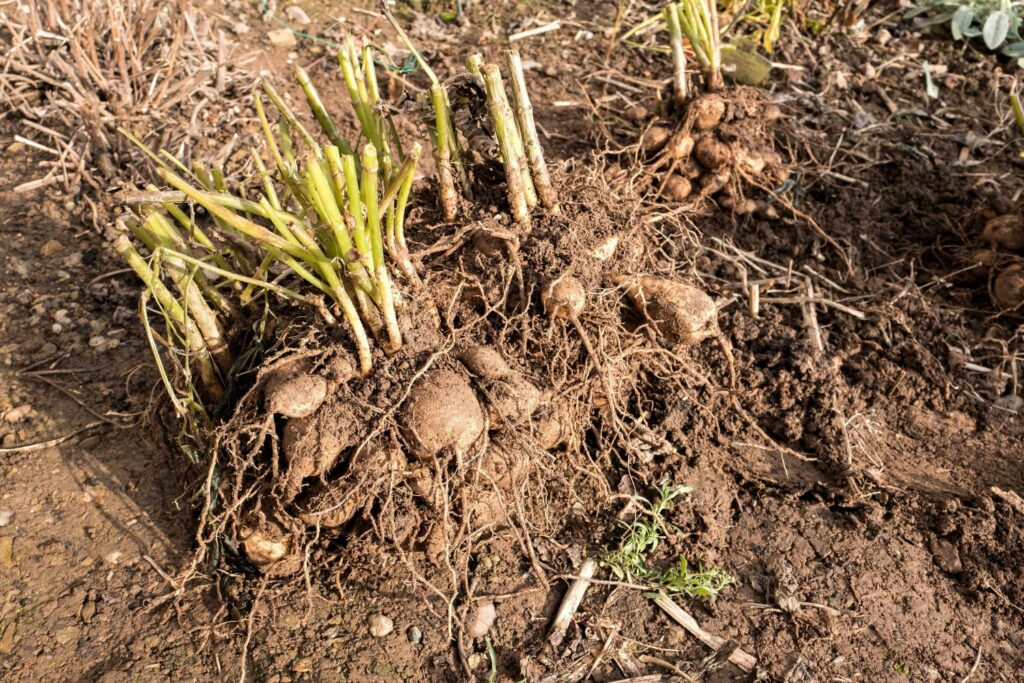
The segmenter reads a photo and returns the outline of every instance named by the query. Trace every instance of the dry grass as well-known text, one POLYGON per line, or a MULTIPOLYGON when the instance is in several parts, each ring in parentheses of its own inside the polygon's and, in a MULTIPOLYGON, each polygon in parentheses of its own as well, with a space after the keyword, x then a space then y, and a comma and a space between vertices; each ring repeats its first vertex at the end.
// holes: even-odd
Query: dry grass
MULTIPOLYGON (((115 181, 130 178, 134 171, 129 144, 116 132, 119 127, 145 134, 152 146, 173 150, 181 157, 214 126, 228 123, 225 113, 234 106, 233 94, 245 95, 254 79, 239 67, 246 61, 233 52, 225 33, 183 1, 135 0, 16 0, 0 17, 0 120, 11 119, 24 142, 53 156, 43 163, 43 174, 18 186, 17 191, 23 192, 58 184, 74 197, 85 183, 98 195, 115 181)), ((94 223, 106 222, 101 206, 92 205, 94 223)))

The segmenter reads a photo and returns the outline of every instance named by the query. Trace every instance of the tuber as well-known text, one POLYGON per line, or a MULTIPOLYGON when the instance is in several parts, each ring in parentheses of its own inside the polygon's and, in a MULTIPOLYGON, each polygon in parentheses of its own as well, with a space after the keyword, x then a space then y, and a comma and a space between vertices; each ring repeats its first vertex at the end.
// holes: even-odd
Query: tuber
POLYGON ((663 126, 654 125, 646 130, 641 140, 641 147, 644 152, 650 154, 658 152, 666 145, 671 135, 670 130, 663 126))
POLYGON ((987 222, 980 238, 985 242, 1009 250, 1017 250, 1024 249, 1024 216, 1012 215, 1004 215, 992 219, 987 222))
POLYGON ((452 448, 458 457, 466 453, 483 433, 485 428, 484 414, 474 390, 462 376, 448 369, 441 369, 433 372, 424 377, 413 387, 399 417, 399 423, 402 434, 409 444, 413 455, 426 460, 447 448, 452 448))
POLYGON ((327 393, 327 381, 322 377, 309 372, 310 363, 304 359, 284 363, 273 369, 267 378, 264 388, 264 397, 268 412, 291 418, 305 417, 312 414, 325 400, 327 393))
POLYGON ((698 161, 704 166, 712 170, 718 169, 728 164, 731 159, 732 155, 728 146, 720 142, 711 135, 702 138, 697 142, 694 149, 694 153, 698 161))
POLYGON ((993 298, 996 304, 1005 309, 1014 309, 1024 304, 1024 264, 1018 263, 1009 266, 998 274, 993 285, 993 298))
POLYGON ((494 603, 490 600, 477 603, 470 613, 466 623, 466 632, 469 637, 474 639, 483 637, 487 634, 493 625, 496 619, 496 611, 494 603))
POLYGON ((667 179, 663 190, 663 194, 668 201, 679 202, 685 201, 692 194, 692 183, 686 178, 680 175, 672 175, 667 179))
POLYGON ((546 284, 541 293, 542 304, 548 316, 567 319, 576 319, 585 307, 586 295, 582 283, 574 277, 569 275, 564 275, 546 284))
POLYGON ((498 379, 510 375, 512 370, 498 351, 488 346, 479 345, 470 347, 461 352, 458 357, 461 362, 473 375, 486 379, 498 379))
POLYGON ((659 277, 612 275, 611 279, 616 285, 621 285, 637 307, 662 335, 671 342, 686 345, 691 345, 718 334, 717 309, 712 298, 695 286, 659 277))
POLYGON ((723 98, 715 94, 707 94, 691 102, 688 109, 688 116, 692 117, 694 128, 701 131, 712 129, 722 121, 726 110, 726 104, 723 98))

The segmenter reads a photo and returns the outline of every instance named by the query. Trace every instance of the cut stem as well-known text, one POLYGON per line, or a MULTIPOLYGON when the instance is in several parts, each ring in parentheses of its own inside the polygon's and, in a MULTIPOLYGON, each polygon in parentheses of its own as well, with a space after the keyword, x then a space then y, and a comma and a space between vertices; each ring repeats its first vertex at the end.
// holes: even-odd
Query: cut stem
POLYGON ((686 72, 687 61, 683 45, 683 35, 680 20, 681 9, 673 2, 664 7, 663 13, 667 23, 670 39, 670 45, 673 58, 673 101, 678 108, 684 105, 688 96, 686 72))
POLYGON ((483 74, 490 115, 501 153, 505 171, 509 200, 513 216, 516 222, 524 226, 530 226, 529 207, 524 181, 524 170, 513 142, 517 136, 515 119, 507 99, 498 67, 492 64, 483 66, 483 74))
POLYGON ((170 319, 183 333, 188 349, 198 366, 200 379, 211 398, 218 402, 223 395, 223 386, 206 343, 199 329, 175 297, 157 276, 147 262, 134 248, 126 235, 122 234, 115 240, 114 248, 136 273, 170 319))
POLYGON ((400 329, 398 325, 390 279, 384 259, 383 236, 378 208, 377 184, 378 162, 375 148, 372 143, 365 146, 362 158, 363 165, 362 196, 364 206, 366 210, 366 222, 372 248, 375 281, 380 297, 381 310, 388 336, 388 341, 385 348, 390 354, 401 348, 402 340, 400 329))
POLYGON ((447 101, 447 97, 444 87, 438 83, 431 87, 431 100, 435 115, 435 160, 437 167, 439 186, 439 197, 445 219, 449 222, 454 221, 458 212, 458 196, 455 185, 451 154, 451 137, 453 133, 451 126, 447 101))
POLYGON ((520 56, 517 50, 507 50, 505 54, 510 77, 514 108, 519 130, 524 140, 526 153, 534 185, 541 203, 553 213, 560 213, 559 201, 552 184, 537 131, 520 56))

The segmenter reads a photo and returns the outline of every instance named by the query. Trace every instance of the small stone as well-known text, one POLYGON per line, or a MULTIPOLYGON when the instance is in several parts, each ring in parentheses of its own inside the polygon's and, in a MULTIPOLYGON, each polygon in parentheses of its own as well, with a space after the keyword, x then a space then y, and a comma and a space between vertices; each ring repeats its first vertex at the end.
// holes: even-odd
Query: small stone
POLYGON ((312 662, 310 658, 306 657, 296 661, 292 667, 293 672, 298 673, 307 673, 311 671, 312 667, 312 662))
POLYGON ((387 636, 394 630, 394 622, 389 618, 379 613, 370 616, 368 620, 369 632, 373 637, 380 638, 387 636))
POLYGON ((113 551, 105 556, 104 560, 110 564, 117 565, 122 557, 123 553, 119 551, 113 551))
POLYGON ((247 34, 251 30, 248 24, 240 21, 233 23, 230 27, 231 31, 237 35, 243 35, 247 34))
POLYGON ((4 413, 3 420, 9 424, 14 424, 24 419, 30 415, 32 411, 32 406, 28 404, 24 404, 13 408, 4 413))
POLYGON ((80 632, 79 626, 68 626, 58 630, 54 635, 55 640, 60 644, 65 644, 78 639, 80 632))
POLYGON ((7 147, 6 152, 11 155, 16 154, 20 152, 25 148, 25 144, 20 142, 15 141, 7 147))
POLYGON ((7 569, 14 569, 16 565, 16 561, 14 557, 14 537, 2 537, 0 540, 0 567, 7 569))
POLYGON ((875 37, 879 45, 883 46, 887 44, 892 40, 893 36, 891 32, 884 28, 880 28, 875 37))
POLYGON ((63 245, 59 240, 51 239, 41 246, 40 253, 44 258, 50 258, 60 253, 63 249, 63 245))
POLYGON ((421 630, 416 626, 411 626, 407 630, 406 634, 408 641, 414 644, 420 644, 423 639, 423 634, 421 630))
POLYGON ((285 14, 288 19, 294 23, 303 26, 308 26, 311 22, 310 18, 302 8, 296 5, 292 5, 285 9, 285 14))
POLYGON ((2 510, 0 513, 0 527, 4 527, 10 524, 13 518, 14 514, 14 510, 2 510))
POLYGON ((16 622, 12 621, 0 630, 3 633, 0 636, 0 654, 8 655, 12 653, 16 644, 15 636, 16 628, 16 622))
POLYGON ((297 39, 295 35, 290 29, 282 28, 283 29, 273 30, 268 32, 267 37, 272 45, 280 47, 293 47, 297 45, 297 39))

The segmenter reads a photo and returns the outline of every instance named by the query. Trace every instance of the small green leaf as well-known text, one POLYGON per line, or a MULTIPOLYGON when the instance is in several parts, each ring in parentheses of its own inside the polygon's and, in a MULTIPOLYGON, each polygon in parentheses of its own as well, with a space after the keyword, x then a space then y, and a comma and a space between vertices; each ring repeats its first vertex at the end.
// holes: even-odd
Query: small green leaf
POLYGON ((955 40, 962 40, 965 34, 965 30, 969 29, 974 20, 975 14, 975 8, 970 5, 962 5, 955 12, 951 20, 951 31, 955 40))
POLYGON ((997 10, 989 15, 984 24, 982 32, 982 36, 985 43, 989 49, 994 50, 1002 44, 1008 35, 1009 29, 1010 19, 1008 14, 1002 10, 997 10))

